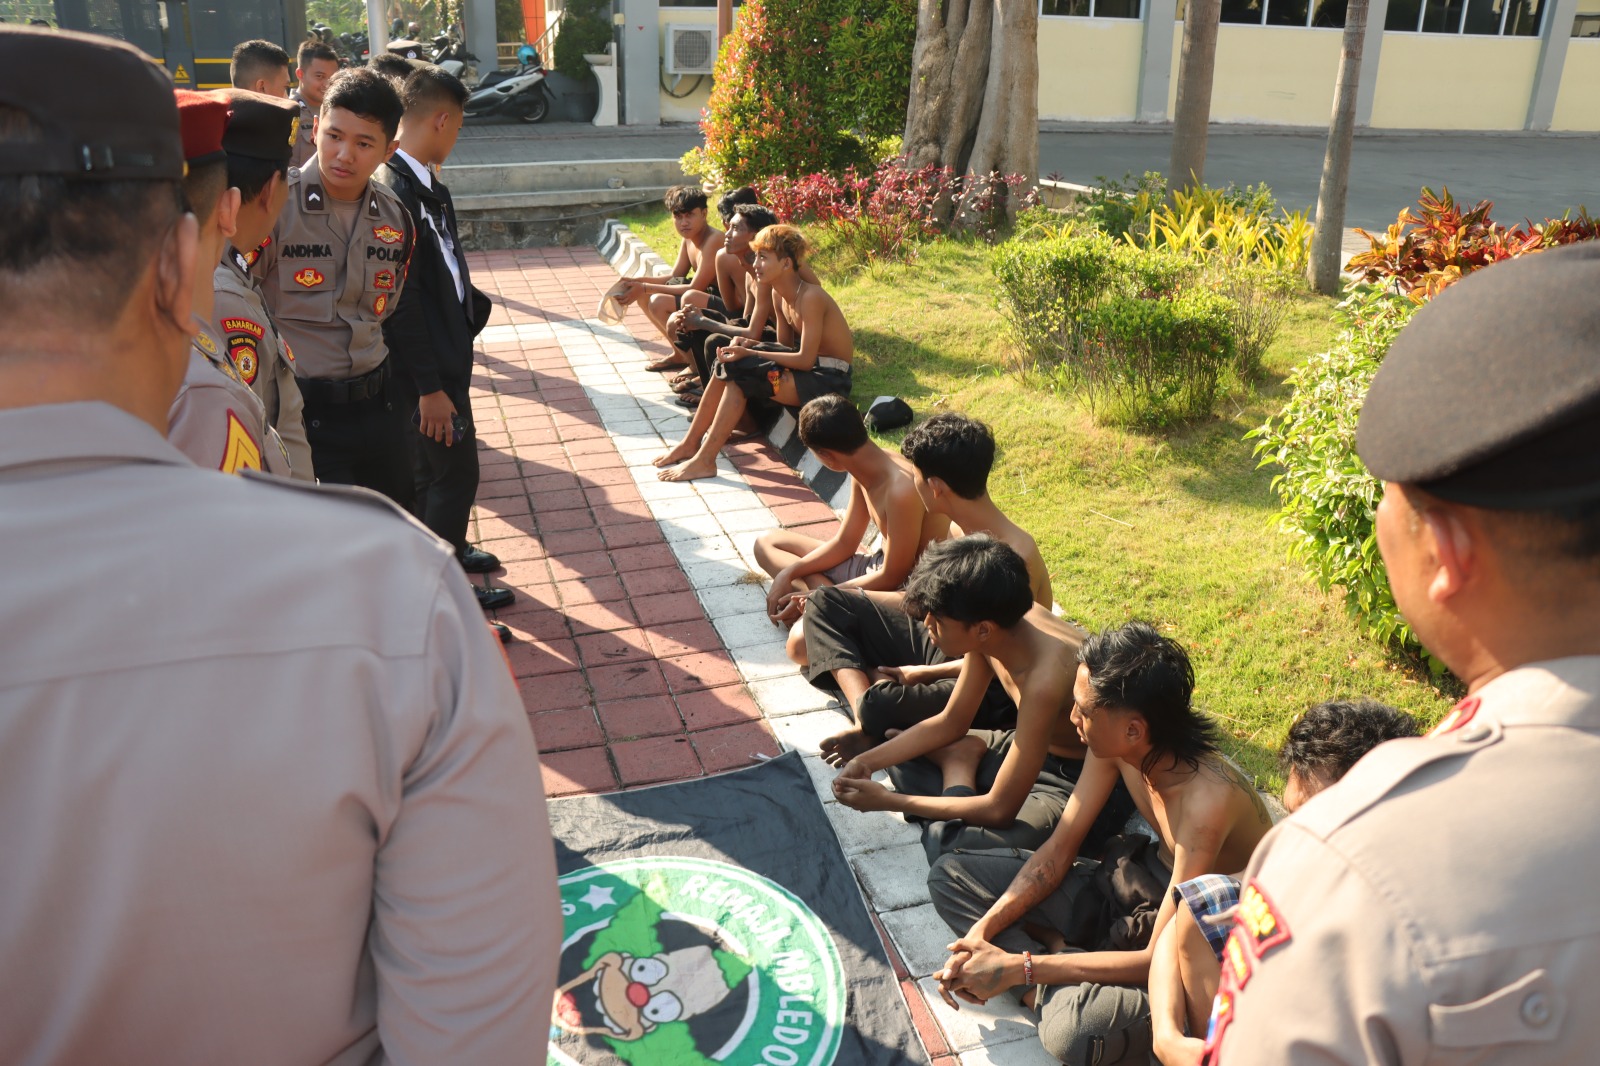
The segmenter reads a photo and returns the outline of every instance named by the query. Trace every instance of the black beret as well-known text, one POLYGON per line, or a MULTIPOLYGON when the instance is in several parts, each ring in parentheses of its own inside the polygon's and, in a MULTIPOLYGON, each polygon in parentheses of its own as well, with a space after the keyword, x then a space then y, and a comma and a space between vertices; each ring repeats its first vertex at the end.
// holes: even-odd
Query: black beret
POLYGON ((229 156, 257 159, 280 165, 288 165, 298 133, 300 107, 296 102, 280 97, 273 97, 243 89, 224 90, 232 110, 222 141, 224 149, 229 156))
POLYGON ((1395 340, 1374 379, 1359 419, 1357 449, 1368 470, 1384 481, 1410 483, 1444 499, 1485 508, 1515 510, 1549 509, 1600 499, 1600 290, 1600 242, 1585 242, 1508 261, 1469 274, 1422 307, 1395 340))
POLYGON ((90 34, 4 26, 0 31, 0 104, 22 110, 43 128, 42 138, 26 142, 0 145, 0 175, 55 175, 84 180, 181 180, 184 174, 184 155, 172 79, 164 68, 130 45, 90 34))

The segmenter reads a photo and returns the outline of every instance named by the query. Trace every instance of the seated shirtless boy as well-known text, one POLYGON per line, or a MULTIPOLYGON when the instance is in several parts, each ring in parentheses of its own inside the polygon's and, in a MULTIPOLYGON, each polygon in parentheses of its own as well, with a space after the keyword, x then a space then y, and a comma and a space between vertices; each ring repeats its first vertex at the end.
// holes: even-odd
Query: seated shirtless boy
POLYGON ((817 284, 804 281, 800 273, 807 248, 804 238, 796 228, 781 224, 764 228, 751 243, 755 253, 753 268, 760 289, 770 292, 775 320, 777 343, 736 341, 717 350, 712 378, 684 440, 654 461, 663 481, 684 481, 715 476, 717 455, 745 414, 751 400, 771 401, 795 409, 824 394, 849 395, 852 383, 853 334, 835 300, 817 284))
MULTIPOLYGON (((924 618, 928 638, 962 666, 949 698, 941 711, 847 761, 832 787, 839 802, 859 810, 894 810, 929 823, 923 841, 932 857, 947 849, 1032 848, 1045 842, 1068 803, 1087 753, 1071 721, 1073 682, 1084 632, 1033 602, 1026 565, 1017 551, 984 533, 929 544, 904 588, 905 611, 924 618), (1015 706, 1015 730, 971 732, 992 678, 997 678, 1015 706), (877 770, 888 770, 897 790, 891 792, 871 779, 877 770)), ((1133 807, 1125 796, 1107 806, 1098 837, 1107 838, 1123 827, 1133 807)))
POLYGON ((688 293, 709 291, 716 280, 714 260, 723 243, 723 233, 708 223, 706 194, 697 186, 683 185, 668 189, 664 203, 672 215, 674 227, 680 238, 680 249, 670 278, 658 280, 646 277, 626 279, 617 298, 622 304, 639 303, 646 315, 675 350, 672 355, 647 366, 647 370, 660 371, 688 365, 690 359, 677 345, 676 334, 667 328, 668 318, 679 309, 681 299, 688 293))
MULTIPOLYGON (((1200 1066, 1214 1000, 1219 986, 1226 944, 1240 897, 1240 877, 1210 873, 1173 889, 1176 913, 1154 944, 1149 983, 1155 1054, 1163 1066, 1200 1066)), ((1372 749, 1389 740, 1419 736, 1418 724, 1410 715, 1373 700, 1323 702, 1309 709, 1292 724, 1278 758, 1285 777, 1283 804, 1290 814, 1318 793, 1340 780, 1372 749)))
POLYGON ((935 974, 946 1001, 982 1002, 1007 989, 1023 989, 1023 1003, 1039 1015, 1038 1032, 1046 1050, 1061 1062, 1145 1065, 1153 1045, 1147 992, 1154 943, 1176 912, 1172 889, 1202 874, 1241 869, 1273 822, 1253 785, 1217 750, 1213 725, 1191 706, 1194 672, 1182 648, 1147 624, 1134 622, 1083 641, 1071 717, 1090 753, 1065 812, 1051 836, 1030 855, 1004 850, 945 854, 930 869, 928 884, 935 908, 958 937, 943 970, 935 974), (1082 842, 1101 805, 1121 781, 1160 840, 1120 836, 1109 844, 1101 864, 1080 860, 1082 842))
POLYGON ((778 625, 797 621, 810 591, 825 586, 893 591, 902 585, 926 545, 947 535, 949 519, 927 513, 913 481, 910 464, 871 441, 862 415, 848 399, 834 394, 811 400, 799 412, 798 431, 801 440, 824 467, 850 475, 851 493, 839 530, 826 541, 783 528, 764 533, 755 543, 756 560, 774 578, 767 600, 768 616, 778 625), (860 551, 869 520, 881 534, 881 547, 870 556, 860 551))
MULTIPOLYGON (((904 729, 939 712, 949 698, 962 664, 942 654, 920 620, 910 617, 890 597, 874 598, 821 589, 808 598, 798 640, 790 640, 789 653, 812 683, 847 700, 858 726, 822 742, 823 758, 838 766, 883 739, 890 730, 904 729)), ((954 412, 936 414, 910 431, 902 441, 901 454, 911 465, 915 487, 929 513, 949 515, 952 535, 984 532, 1015 549, 1025 561, 1034 602, 1048 609, 1052 604, 1050 578, 1035 540, 1001 512, 988 495, 987 484, 995 453, 994 437, 984 423, 954 412)), ((1015 704, 996 680, 989 685, 976 719, 984 728, 1009 728, 1015 722, 1015 704)))

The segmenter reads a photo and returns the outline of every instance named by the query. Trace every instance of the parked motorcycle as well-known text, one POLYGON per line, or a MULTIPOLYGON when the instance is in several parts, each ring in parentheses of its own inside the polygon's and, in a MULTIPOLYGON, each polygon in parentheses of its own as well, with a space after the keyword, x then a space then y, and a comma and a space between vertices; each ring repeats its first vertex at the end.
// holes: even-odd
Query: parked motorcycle
POLYGON ((465 48, 459 25, 452 24, 448 29, 433 38, 431 62, 459 79, 465 84, 472 85, 477 72, 469 65, 479 59, 465 48))
POLYGON ((515 71, 499 70, 488 72, 468 98, 464 109, 468 118, 507 114, 528 123, 542 122, 549 116, 552 101, 545 83, 546 73, 537 51, 527 44, 518 50, 519 66, 515 71))

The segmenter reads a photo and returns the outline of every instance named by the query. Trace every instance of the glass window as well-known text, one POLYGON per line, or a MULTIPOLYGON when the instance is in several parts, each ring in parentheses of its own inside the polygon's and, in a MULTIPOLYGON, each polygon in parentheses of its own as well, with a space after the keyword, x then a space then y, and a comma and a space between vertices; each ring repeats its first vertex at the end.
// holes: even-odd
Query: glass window
POLYGON ((1267 0, 1266 24, 1271 25, 1305 27, 1308 23, 1308 0, 1267 0))
POLYGON ((1344 28, 1347 5, 1347 0, 1317 0, 1312 14, 1311 25, 1318 28, 1344 28))
POLYGON ((1141 17, 1141 0, 1094 0, 1094 13, 1097 18, 1137 19, 1141 17))
POLYGON ((1504 0, 1467 0, 1463 32, 1468 34, 1491 35, 1498 35, 1504 11, 1504 0))
POLYGON ((1220 18, 1220 22, 1225 23, 1254 24, 1259 25, 1262 21, 1262 5, 1265 0, 1222 0, 1220 18))
MULTIPOLYGON (((1137 19, 1141 17, 1141 0, 1041 0, 1040 14, 1044 17, 1085 17, 1137 19)), ((1177 16, 1181 21, 1181 13, 1177 16)))
POLYGON ((1090 0, 1043 0, 1041 15, 1049 17, 1088 17, 1091 12, 1091 5, 1090 0))
POLYGON ((1387 11, 1385 26, 1385 31, 1402 32, 1415 32, 1418 27, 1422 0, 1390 0, 1387 11))
POLYGON ((1509 0, 1509 9, 1501 31, 1505 36, 1538 36, 1540 31, 1542 0, 1509 0))
POLYGON ((1464 0, 1426 0, 1421 25, 1421 32, 1430 33, 1460 33, 1464 4, 1464 0))

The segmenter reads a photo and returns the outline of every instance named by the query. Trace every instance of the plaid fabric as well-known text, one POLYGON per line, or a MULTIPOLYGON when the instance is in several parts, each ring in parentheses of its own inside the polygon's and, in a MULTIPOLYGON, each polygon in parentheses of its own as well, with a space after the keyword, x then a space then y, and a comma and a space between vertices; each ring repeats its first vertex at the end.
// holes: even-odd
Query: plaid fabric
POLYGON ((1198 926, 1204 933, 1219 962, 1232 923, 1233 913, 1239 902, 1241 886, 1239 879, 1212 873, 1180 883, 1174 890, 1174 902, 1188 906, 1198 926))

